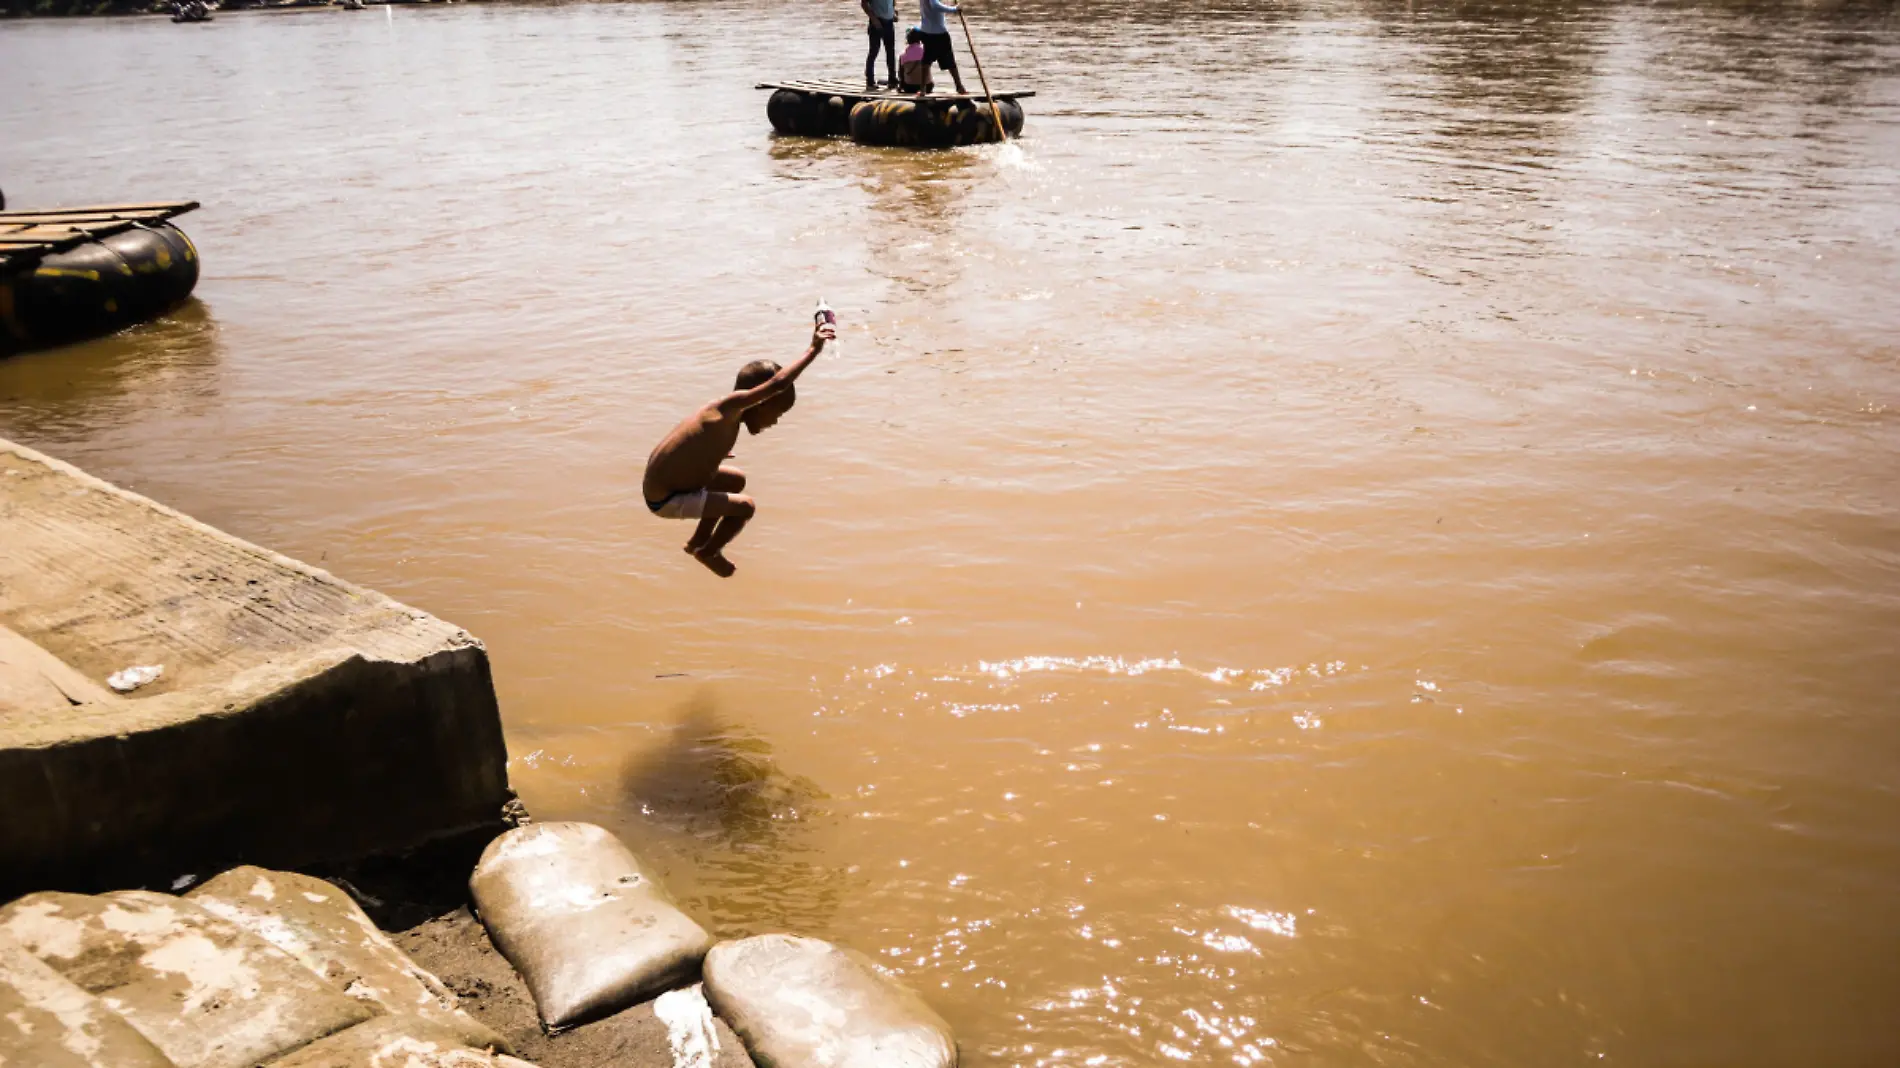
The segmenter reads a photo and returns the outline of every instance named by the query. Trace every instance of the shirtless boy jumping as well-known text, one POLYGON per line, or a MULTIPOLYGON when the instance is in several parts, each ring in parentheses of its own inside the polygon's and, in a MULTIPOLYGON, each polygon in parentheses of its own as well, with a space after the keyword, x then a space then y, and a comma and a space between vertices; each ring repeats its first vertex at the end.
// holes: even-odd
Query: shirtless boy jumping
POLYGON ((814 328, 810 347, 797 361, 784 369, 771 360, 755 360, 739 370, 733 392, 688 416, 659 443, 650 455, 643 481, 643 493, 649 510, 662 518, 697 519, 699 524, 684 549, 720 577, 730 577, 736 569, 721 551, 738 535, 757 510, 752 498, 743 494, 747 478, 738 468, 723 464, 737 440, 742 425, 755 435, 774 425, 795 403, 794 382, 835 335, 835 327, 822 323, 814 328))

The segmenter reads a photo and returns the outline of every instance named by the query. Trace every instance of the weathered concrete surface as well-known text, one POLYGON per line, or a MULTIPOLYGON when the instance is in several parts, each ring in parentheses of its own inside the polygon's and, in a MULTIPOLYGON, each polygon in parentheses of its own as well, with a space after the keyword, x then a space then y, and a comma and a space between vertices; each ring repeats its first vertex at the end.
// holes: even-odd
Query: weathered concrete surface
POLYGON ((711 1006, 737 1033, 756 1062, 776 1068, 955 1068, 958 1050, 948 1025, 913 992, 883 973, 867 956, 817 939, 785 935, 766 935, 719 943, 704 959, 704 987, 711 1006))
MULTIPOLYGON (((385 1010, 384 1002, 361 997, 360 976, 339 987, 358 952, 357 922, 284 922, 271 939, 207 909, 214 895, 273 900, 340 895, 346 888, 291 873, 245 868, 211 881, 196 898, 137 891, 90 896, 61 893, 30 894, 0 909, 0 1068, 254 1068, 629 1068, 752 1068, 738 1036, 714 1016, 698 986, 671 989, 654 1000, 550 1036, 542 1029, 532 996, 466 907, 456 907, 398 933, 377 935, 402 954, 401 972, 438 975, 471 1017, 514 1047, 518 1061, 467 1042, 467 1025, 385 1010), (94 1062, 48 1055, 45 1036, 99 1045, 94 1062)), ((280 917, 260 912, 252 915, 268 928, 280 917)))
POLYGON ((0 934, 0 1068, 175 1068, 171 1061, 125 1021, 105 1008, 97 999, 53 970, 9 937, 0 934))
POLYGON ((494 942, 525 979, 547 1026, 557 1029, 621 1010, 692 979, 712 941, 708 933, 677 907, 657 880, 617 838, 600 826, 585 823, 561 822, 524 825, 497 837, 483 853, 469 882, 471 895, 494 942))
POLYGON ((504 744, 486 651, 467 633, 414 609, 223 533, 24 447, 0 440, 0 699, 0 810, 17 816, 0 822, 0 899, 32 888, 102 889, 220 868, 235 860, 283 866, 397 850, 442 834, 494 823, 507 797, 504 744), (134 665, 164 665, 159 680, 124 697, 104 690, 106 677, 134 665))
POLYGON ((265 1068, 537 1068, 510 1056, 467 1046, 450 1030, 414 1016, 382 1016, 320 1040, 269 1063, 265 1068))
POLYGON ((460 996, 462 1008, 509 1039, 519 1056, 545 1068, 752 1068, 752 1063, 736 1035, 725 1023, 703 1011, 695 1023, 679 1004, 685 991, 673 991, 605 1018, 552 1035, 543 1032, 533 999, 523 980, 492 945, 483 926, 463 907, 394 935, 394 940, 412 959, 435 974, 460 996))
POLYGON ((408 959, 343 890, 312 876, 245 866, 231 870, 190 891, 187 900, 273 944, 347 996, 375 1003, 383 1012, 415 1017, 455 1039, 447 1047, 511 1051, 504 1039, 460 1010, 456 996, 435 976, 408 959))
POLYGON ((157 1047, 178 1068, 249 1068, 377 1016, 375 1005, 343 996, 278 948, 180 898, 143 891, 123 891, 97 896, 52 892, 28 895, 0 909, 0 932, 97 999, 157 1047))

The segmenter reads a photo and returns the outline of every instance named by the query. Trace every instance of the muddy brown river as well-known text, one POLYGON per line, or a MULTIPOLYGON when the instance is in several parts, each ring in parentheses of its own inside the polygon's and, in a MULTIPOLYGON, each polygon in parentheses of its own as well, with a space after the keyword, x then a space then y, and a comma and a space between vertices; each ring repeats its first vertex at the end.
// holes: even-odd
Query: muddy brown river
POLYGON ((687 907, 723 935, 792 929, 862 948, 923 992, 958 1029, 968 1065, 1894 1065, 1900 1055, 1900 17, 1888 2, 971 2, 972 24, 991 81, 1035 88, 1020 149, 914 153, 772 137, 760 77, 854 76, 865 41, 854 3, 696 1, 228 15, 201 27, 148 19, 0 22, 0 181, 13 207, 190 197, 206 271, 193 307, 116 339, 0 364, 0 430, 220 526, 466 625, 492 650, 518 788, 539 817, 601 821, 661 865, 687 907), (842 341, 801 380, 798 408, 738 451, 761 507, 721 582, 679 552, 688 527, 648 516, 638 484, 651 444, 751 358, 797 356, 820 297, 840 310, 842 341))

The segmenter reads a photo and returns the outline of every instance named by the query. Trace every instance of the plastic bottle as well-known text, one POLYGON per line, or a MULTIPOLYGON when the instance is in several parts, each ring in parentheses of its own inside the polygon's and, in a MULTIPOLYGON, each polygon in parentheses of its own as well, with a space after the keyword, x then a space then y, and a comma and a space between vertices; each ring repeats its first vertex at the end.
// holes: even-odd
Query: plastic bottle
POLYGON ((814 313, 814 325, 831 325, 835 326, 837 319, 836 315, 832 308, 821 299, 814 313))

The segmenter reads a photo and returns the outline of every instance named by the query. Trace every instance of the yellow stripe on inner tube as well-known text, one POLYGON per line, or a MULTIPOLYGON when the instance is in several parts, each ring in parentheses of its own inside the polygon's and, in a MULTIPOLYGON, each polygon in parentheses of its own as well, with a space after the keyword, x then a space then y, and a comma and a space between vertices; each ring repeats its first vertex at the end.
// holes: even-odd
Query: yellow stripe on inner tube
POLYGON ((71 277, 82 278, 96 282, 100 280, 99 272, 91 270, 73 270, 42 266, 35 270, 35 276, 54 277, 71 277))

